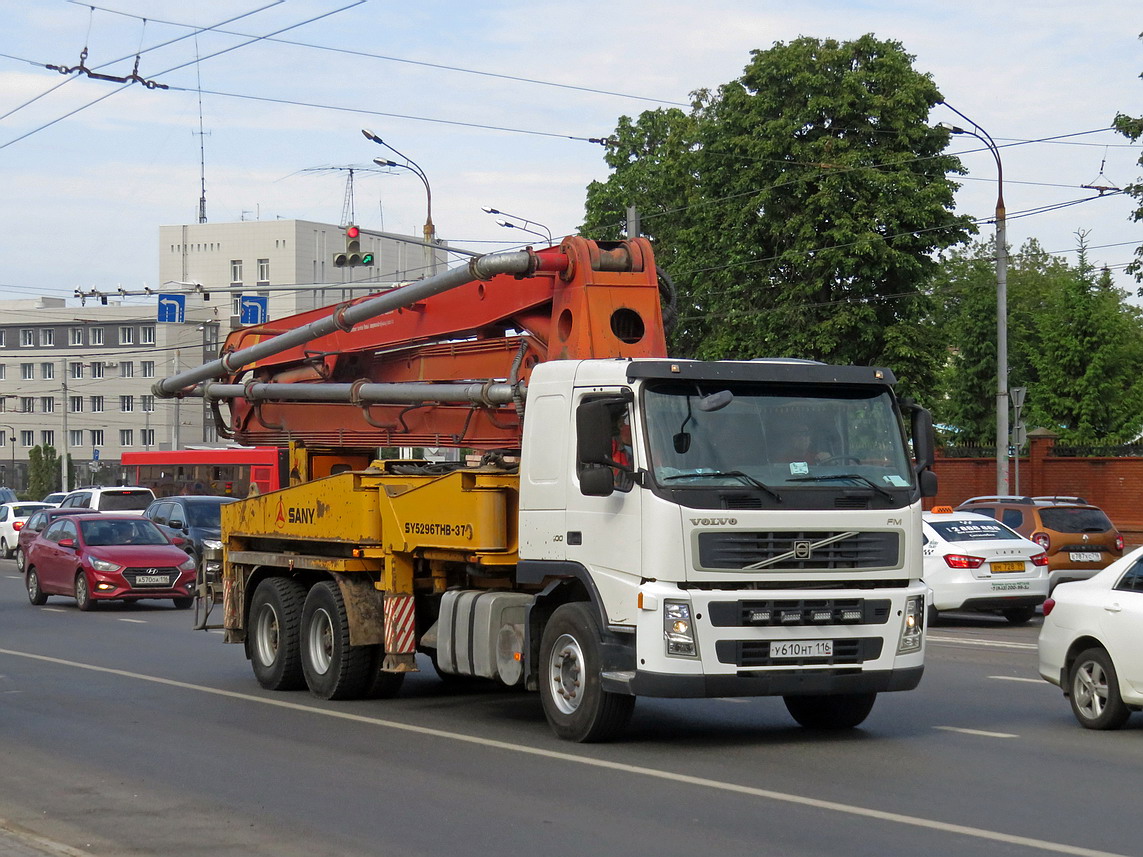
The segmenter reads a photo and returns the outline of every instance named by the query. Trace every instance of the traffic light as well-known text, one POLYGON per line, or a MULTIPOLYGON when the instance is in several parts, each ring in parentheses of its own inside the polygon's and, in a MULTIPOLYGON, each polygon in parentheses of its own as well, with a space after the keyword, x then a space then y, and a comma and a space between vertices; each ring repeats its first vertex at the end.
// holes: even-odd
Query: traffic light
POLYGON ((374 262, 374 255, 371 251, 362 253, 360 243, 360 228, 354 225, 348 225, 346 229, 345 239, 346 243, 345 251, 334 256, 334 266, 339 267, 373 266, 374 262))

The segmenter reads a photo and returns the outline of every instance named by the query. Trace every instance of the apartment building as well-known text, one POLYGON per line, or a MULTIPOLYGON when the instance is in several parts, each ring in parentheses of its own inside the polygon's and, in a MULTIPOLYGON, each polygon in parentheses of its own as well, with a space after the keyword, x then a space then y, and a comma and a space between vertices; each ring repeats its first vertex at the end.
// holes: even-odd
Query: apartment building
POLYGON ((115 481, 120 454, 126 449, 165 449, 212 440, 213 427, 204 422, 202 402, 157 400, 150 389, 156 378, 201 362, 215 354, 221 325, 212 306, 190 299, 183 322, 157 322, 156 301, 86 300, 77 307, 74 300, 45 298, 0 301, 0 446, 8 455, 0 455, 0 483, 21 489, 27 485, 28 451, 44 443, 73 458, 77 481, 115 481))

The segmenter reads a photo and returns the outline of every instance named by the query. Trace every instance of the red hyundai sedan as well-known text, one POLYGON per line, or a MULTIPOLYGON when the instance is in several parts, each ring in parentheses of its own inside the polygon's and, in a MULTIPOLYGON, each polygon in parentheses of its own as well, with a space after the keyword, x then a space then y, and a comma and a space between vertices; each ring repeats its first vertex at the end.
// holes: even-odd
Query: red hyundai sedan
POLYGON ((74 597, 80 610, 91 610, 99 600, 173 599, 176 608, 187 609, 193 604, 192 588, 195 580, 195 561, 177 543, 183 540, 169 540, 150 520, 133 517, 113 517, 101 513, 59 518, 46 527, 27 548, 25 578, 29 600, 33 605, 42 606, 51 594, 74 597))

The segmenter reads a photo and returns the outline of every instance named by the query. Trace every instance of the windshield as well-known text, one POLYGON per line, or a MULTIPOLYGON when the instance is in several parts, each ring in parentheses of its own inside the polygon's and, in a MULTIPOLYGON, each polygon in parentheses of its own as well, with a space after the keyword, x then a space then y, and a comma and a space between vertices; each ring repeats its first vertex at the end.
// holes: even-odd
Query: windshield
POLYGON ((90 546, 103 546, 132 544, 143 545, 160 545, 170 543, 151 521, 143 519, 116 519, 108 517, 102 520, 82 520, 80 524, 84 540, 90 546))
POLYGON ((652 474, 658 483, 671 487, 747 485, 760 483, 767 487, 865 485, 881 490, 910 487, 914 481, 899 418, 890 392, 881 388, 816 386, 791 393, 790 388, 775 385, 666 382, 648 386, 644 397, 652 474))

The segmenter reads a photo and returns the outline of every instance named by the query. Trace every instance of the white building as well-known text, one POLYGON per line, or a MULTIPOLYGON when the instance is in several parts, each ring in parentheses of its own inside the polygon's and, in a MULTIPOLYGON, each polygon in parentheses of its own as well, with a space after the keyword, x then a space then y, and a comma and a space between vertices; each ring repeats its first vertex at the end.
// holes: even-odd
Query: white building
POLYGON ((419 238, 361 229, 361 250, 374 253, 374 266, 336 267, 333 258, 347 247, 344 227, 301 220, 276 220, 160 226, 160 282, 164 289, 201 289, 213 300, 229 300, 235 327, 240 322, 240 295, 254 295, 269 298, 269 319, 331 304, 397 283, 414 280, 447 266, 447 254, 443 247, 425 248, 419 238))

